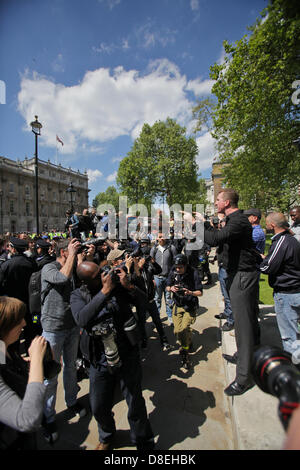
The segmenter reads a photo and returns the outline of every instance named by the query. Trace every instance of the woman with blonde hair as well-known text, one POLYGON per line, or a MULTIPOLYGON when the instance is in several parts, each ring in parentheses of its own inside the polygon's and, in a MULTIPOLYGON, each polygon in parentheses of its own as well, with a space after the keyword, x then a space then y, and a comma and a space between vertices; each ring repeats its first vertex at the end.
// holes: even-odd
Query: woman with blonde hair
POLYGON ((16 348, 11 347, 19 338, 22 330, 26 323, 24 318, 26 313, 26 305, 18 299, 10 297, 0 297, 0 450, 9 450, 36 449, 35 433, 42 421, 45 392, 43 364, 43 360, 47 345, 45 338, 38 336, 33 339, 28 351, 29 357, 24 359, 15 352, 16 348))

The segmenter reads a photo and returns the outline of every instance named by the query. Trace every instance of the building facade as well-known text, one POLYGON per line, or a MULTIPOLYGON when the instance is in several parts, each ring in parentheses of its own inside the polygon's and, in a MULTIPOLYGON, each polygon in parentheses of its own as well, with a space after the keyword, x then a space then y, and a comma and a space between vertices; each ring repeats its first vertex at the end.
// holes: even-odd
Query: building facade
MULTIPOLYGON (((84 208, 88 208, 88 179, 87 172, 83 173, 51 163, 39 160, 38 165, 38 190, 39 212, 39 232, 53 230, 63 230, 66 217, 66 210, 71 208, 71 195, 67 191, 71 182, 76 192, 72 193, 73 209, 81 213, 84 208)), ((25 231, 34 233, 36 229, 35 186, 35 158, 15 161, 4 157, 0 157, 0 233, 25 231)))

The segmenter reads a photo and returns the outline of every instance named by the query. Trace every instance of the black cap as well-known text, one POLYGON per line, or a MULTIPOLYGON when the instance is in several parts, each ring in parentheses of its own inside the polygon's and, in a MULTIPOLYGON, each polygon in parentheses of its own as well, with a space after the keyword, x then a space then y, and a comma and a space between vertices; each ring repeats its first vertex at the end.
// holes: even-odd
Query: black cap
POLYGON ((186 255, 182 254, 179 254, 175 256, 174 262, 175 266, 180 265, 187 265, 188 263, 188 261, 186 255))
POLYGON ((17 238, 18 237, 10 237, 10 243, 17 249, 21 249, 26 250, 28 247, 28 242, 26 240, 17 238))
POLYGON ((258 209, 254 208, 250 208, 250 209, 244 211, 244 214, 248 216, 253 215, 259 218, 260 220, 261 218, 261 211, 258 209))
POLYGON ((51 244, 45 240, 41 239, 38 239, 36 242, 36 247, 39 248, 50 248, 51 246, 51 244))

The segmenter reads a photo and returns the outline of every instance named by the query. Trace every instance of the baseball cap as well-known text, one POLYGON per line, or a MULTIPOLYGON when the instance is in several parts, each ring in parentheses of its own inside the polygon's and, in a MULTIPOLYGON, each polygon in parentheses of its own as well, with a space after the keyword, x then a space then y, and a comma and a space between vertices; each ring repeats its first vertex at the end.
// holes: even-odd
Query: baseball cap
POLYGON ((248 216, 253 215, 259 218, 260 220, 261 218, 261 211, 259 209, 253 208, 251 208, 246 210, 245 209, 244 214, 248 216))

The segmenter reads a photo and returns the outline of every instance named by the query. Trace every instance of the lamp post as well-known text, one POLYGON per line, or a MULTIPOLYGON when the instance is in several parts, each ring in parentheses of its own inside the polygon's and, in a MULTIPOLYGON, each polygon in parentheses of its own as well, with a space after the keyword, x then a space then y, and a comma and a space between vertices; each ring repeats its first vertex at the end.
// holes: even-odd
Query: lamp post
POLYGON ((66 191, 68 193, 70 193, 71 212, 73 215, 74 210, 73 203, 73 193, 76 193, 77 192, 75 188, 74 187, 72 182, 70 182, 70 184, 66 191))
POLYGON ((31 122, 32 131, 35 135, 35 196, 36 218, 36 233, 39 234, 39 210, 38 191, 38 136, 42 134, 41 133, 40 131, 42 127, 42 124, 38 122, 38 116, 35 116, 35 121, 31 122))

